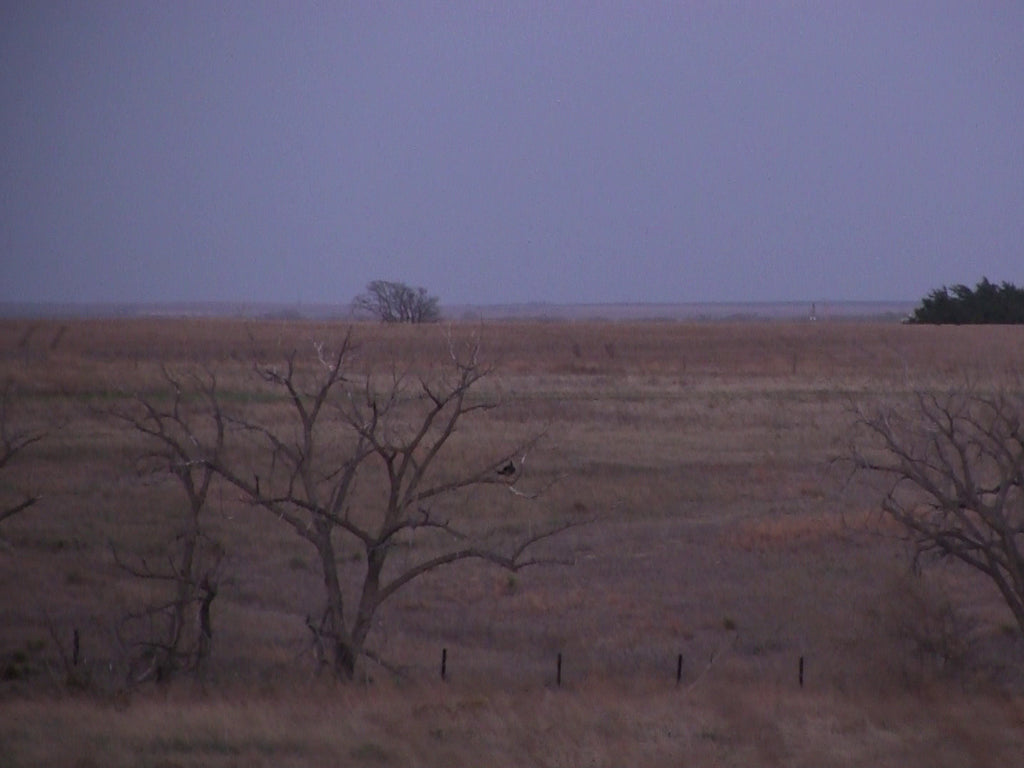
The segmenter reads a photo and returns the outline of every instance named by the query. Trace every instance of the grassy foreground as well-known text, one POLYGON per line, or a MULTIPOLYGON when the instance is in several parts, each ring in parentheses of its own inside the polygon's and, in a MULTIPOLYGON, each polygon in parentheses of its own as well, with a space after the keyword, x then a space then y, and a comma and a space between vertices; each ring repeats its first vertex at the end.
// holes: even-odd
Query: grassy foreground
MULTIPOLYGON (((430 371, 447 356, 448 336, 479 335, 483 353, 498 366, 484 390, 504 405, 468 426, 453 444, 452 463, 543 430, 547 437, 529 460, 531 475, 547 492, 534 502, 471 510, 480 520, 518 532, 556 517, 594 520, 559 543, 577 565, 510 575, 479 564, 462 564, 434 574, 397 594, 374 631, 374 646, 401 674, 366 665, 372 683, 335 687, 317 675, 304 618, 319 607, 318 575, 308 545, 225 490, 217 495, 209 523, 227 552, 214 615, 215 642, 203 685, 184 680, 166 689, 125 690, 113 625, 150 588, 117 568, 110 547, 148 553, 167 534, 182 502, 175 485, 139 473, 139 439, 102 416, 131 392, 160 393, 161 367, 214 369, 223 391, 271 420, 276 403, 251 401, 251 363, 313 354, 313 342, 336 342, 346 328, 329 324, 224 320, 0 322, 0 378, 17 383, 19 422, 49 433, 0 475, 0 501, 27 491, 43 496, 38 505, 0 525, 0 766, 399 765, 647 765, 914 766, 1013 765, 1024 752, 1024 652, 995 590, 972 573, 939 563, 910 574, 906 551, 877 512, 878 489, 848 474, 841 461, 851 438, 850 408, 963 379, 1002 381, 1023 369, 1024 337, 1013 327, 939 328, 866 323, 503 323, 416 328, 356 327, 360 366, 378 373, 430 371), (75 628, 82 643, 81 686, 68 690, 64 663, 75 628), (437 681, 440 649, 448 649, 449 682, 437 681), (555 686, 555 657, 564 657, 563 686, 555 686)), ((364 567, 353 555, 350 574, 364 567)))
POLYGON ((176 766, 473 766, 542 766, 695 765, 936 767, 1014 765, 1024 747, 1024 713, 1019 702, 925 692, 883 698, 712 685, 685 693, 669 689, 642 690, 590 685, 570 690, 539 689, 529 692, 481 691, 437 684, 404 691, 384 686, 368 690, 313 690, 270 698, 260 695, 204 699, 187 696, 139 700, 122 709, 82 700, 6 702, 0 731, 4 765, 137 767, 176 766))

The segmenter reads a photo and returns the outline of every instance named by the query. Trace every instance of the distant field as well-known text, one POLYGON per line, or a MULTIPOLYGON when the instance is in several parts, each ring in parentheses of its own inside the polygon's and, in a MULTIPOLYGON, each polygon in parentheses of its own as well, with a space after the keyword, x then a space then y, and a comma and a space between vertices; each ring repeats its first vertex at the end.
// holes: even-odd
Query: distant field
MULTIPOLYGON (((703 322, 707 321, 820 320, 860 320, 897 321, 907 315, 916 305, 912 302, 884 301, 807 301, 781 302, 731 302, 562 304, 542 302, 496 305, 446 304, 440 307, 445 320, 507 320, 523 322, 560 320, 613 321, 675 320, 703 322)), ((347 304, 216 303, 208 302, 150 304, 49 304, 0 302, 0 318, 68 318, 222 317, 305 320, 349 320, 353 318, 353 308, 347 304)))
POLYGON ((460 432, 452 460, 541 431, 547 435, 528 461, 531 478, 548 492, 524 505, 472 510, 480 521, 522 530, 555 519, 591 519, 558 542, 577 564, 508 573, 477 563, 456 564, 398 592, 374 631, 373 644, 402 674, 366 665, 374 684, 334 687, 316 677, 305 616, 316 612, 321 595, 310 546, 224 489, 211 510, 211 526, 227 549, 205 694, 184 681, 163 692, 121 692, 114 622, 149 589, 114 564, 110 545, 143 553, 162 537, 182 500, 176 485, 139 474, 140 441, 102 415, 132 393, 160 394, 162 367, 214 371, 222 387, 256 417, 271 418, 275 404, 252 398, 251 362, 276 362, 292 351, 314 366, 314 343, 336 344, 348 326, 337 322, 201 318, 0 320, 0 379, 16 383, 20 423, 44 428, 51 434, 0 475, 0 502, 25 489, 43 496, 35 507, 0 527, 0 657, 12 671, 0 683, 0 756, 2 765, 635 765, 924 766, 1011 765, 1024 753, 1024 649, 994 588, 954 566, 934 565, 915 577, 906 550, 877 511, 879 490, 853 477, 842 462, 851 438, 850 407, 963 380, 1003 380, 1024 370, 1024 334, 1010 327, 918 327, 878 321, 834 322, 818 307, 819 320, 470 322, 424 327, 355 326, 360 370, 425 374, 445 361, 450 337, 479 336, 482 354, 497 368, 482 390, 503 405, 460 432), (75 628, 93 676, 93 693, 61 694, 60 646, 66 653, 75 628), (437 680, 441 648, 448 650, 448 683, 437 680), (557 654, 564 658, 562 688, 554 687, 557 654))

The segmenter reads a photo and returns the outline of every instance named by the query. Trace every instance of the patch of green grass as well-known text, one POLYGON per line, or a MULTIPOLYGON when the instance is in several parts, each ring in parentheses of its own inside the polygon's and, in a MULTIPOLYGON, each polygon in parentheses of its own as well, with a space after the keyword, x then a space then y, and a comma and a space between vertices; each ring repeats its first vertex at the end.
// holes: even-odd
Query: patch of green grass
POLYGON ((379 745, 373 742, 363 742, 350 750, 350 756, 355 759, 367 762, 380 763, 386 763, 391 762, 391 754, 379 745))
POLYGON ((157 737, 144 746, 144 751, 161 755, 195 755, 199 754, 216 755, 228 755, 233 756, 242 754, 242 749, 238 744, 233 744, 222 738, 209 734, 191 737, 182 735, 166 737, 157 737))
POLYGON ((277 756, 287 754, 304 754, 310 749, 310 744, 297 739, 290 739, 257 738, 244 743, 244 752, 253 752, 265 756, 277 756))

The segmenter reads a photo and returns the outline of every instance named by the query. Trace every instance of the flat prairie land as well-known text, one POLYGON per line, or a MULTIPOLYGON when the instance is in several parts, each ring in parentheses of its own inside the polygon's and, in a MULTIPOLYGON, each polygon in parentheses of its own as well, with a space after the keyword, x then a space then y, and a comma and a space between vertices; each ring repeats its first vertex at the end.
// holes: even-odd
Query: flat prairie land
MULTIPOLYGON (((926 561, 913 571, 908 547, 879 511, 882 489, 844 462, 856 437, 853 412, 959 383, 1021 387, 1024 331, 1008 327, 920 327, 878 322, 497 322, 411 327, 353 325, 353 372, 383 381, 441 375, 452 349, 476 342, 481 359, 495 367, 475 395, 499 406, 466 419, 444 458, 452 468, 542 434, 523 464, 522 483, 539 494, 485 502, 469 497, 455 512, 481 526, 515 536, 561 520, 581 523, 550 543, 551 554, 575 563, 507 572, 473 560, 440 569, 404 587, 381 609, 369 643, 391 669, 366 661, 357 684, 333 684, 317 669, 306 619, 322 608, 322 583, 310 543, 227 487, 216 487, 204 516, 224 552, 213 615, 214 639, 202 680, 127 689, 116 625, 153 587, 117 565, 114 550, 157 558, 186 501, 174 480, 144 471, 147 443, 108 414, 137 395, 169 399, 165 374, 214 376, 221 396, 264 424, 277 424, 281 402, 261 396, 252 363, 317 367, 319 351, 336 349, 351 326, 322 322, 226 319, 0 320, 0 380, 12 383, 6 427, 46 433, 0 471, 0 509, 32 492, 40 501, 0 526, 0 766, 608 765, 915 766, 1014 765, 1024 753, 1024 647, 996 590, 978 575, 948 563, 926 561), (81 660, 69 687, 67 661, 76 629, 81 660), (447 652, 447 681, 438 679, 442 648, 447 652)), ((344 574, 357 580, 365 567, 353 542, 337 541, 344 574)), ((371 506, 375 489, 370 481, 360 490, 371 506)))

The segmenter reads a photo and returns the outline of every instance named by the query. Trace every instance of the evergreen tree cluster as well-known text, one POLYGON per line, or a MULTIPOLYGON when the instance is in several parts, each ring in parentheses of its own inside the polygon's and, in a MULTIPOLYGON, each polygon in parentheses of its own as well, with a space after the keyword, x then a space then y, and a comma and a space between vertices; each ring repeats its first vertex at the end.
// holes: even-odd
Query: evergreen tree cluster
POLYGON ((997 285, 984 278, 972 289, 962 284, 934 290, 927 295, 909 317, 907 322, 917 324, 1024 324, 1024 290, 1007 282, 997 285))

